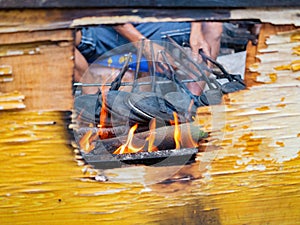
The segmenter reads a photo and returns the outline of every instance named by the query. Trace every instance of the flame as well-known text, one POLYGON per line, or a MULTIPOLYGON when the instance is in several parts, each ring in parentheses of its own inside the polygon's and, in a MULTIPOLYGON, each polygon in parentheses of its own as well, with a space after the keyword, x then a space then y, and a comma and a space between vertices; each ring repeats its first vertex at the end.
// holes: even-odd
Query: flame
POLYGON ((138 148, 133 146, 132 141, 133 141, 134 133, 138 126, 138 124, 136 124, 132 127, 131 127, 128 135, 126 143, 120 146, 118 149, 113 152, 113 154, 118 154, 131 153, 135 153, 139 152, 143 149, 144 145, 142 147, 138 148))
POLYGON ((100 115, 99 129, 100 128, 98 131, 98 134, 101 139, 105 139, 108 138, 108 134, 105 132, 103 132, 101 128, 105 127, 105 123, 108 115, 106 108, 106 103, 107 97, 105 91, 104 86, 101 87, 102 99, 102 105, 100 115))
POLYGON ((93 134, 92 130, 88 130, 90 131, 86 132, 79 142, 80 148, 86 153, 88 153, 93 150, 95 146, 92 144, 91 143, 97 135, 97 134, 93 136, 91 135, 93 134))
POLYGON ((191 128, 190 125, 187 126, 188 130, 187 135, 188 133, 187 138, 188 136, 187 146, 185 146, 189 148, 193 147, 194 147, 194 148, 199 146, 199 144, 195 141, 194 140, 192 134, 191 128))
POLYGON ((173 112, 174 120, 175 127, 174 128, 174 140, 176 145, 176 149, 180 149, 180 147, 181 133, 178 123, 178 116, 176 112, 173 112))
MULTIPOLYGON (((194 141, 191 129, 191 125, 189 124, 188 123, 187 130, 187 139, 186 141, 182 140, 182 143, 183 141, 185 146, 186 144, 186 147, 190 148, 195 147, 193 148, 198 147, 198 143, 195 141, 194 141)), ((194 104, 194 100, 192 99, 188 108, 188 113, 191 114, 191 111, 194 104)))
POLYGON ((158 150, 156 146, 154 144, 156 132, 155 133, 156 125, 156 120, 155 118, 151 120, 149 126, 150 124, 150 133, 146 140, 148 141, 148 152, 158 151, 156 150, 158 150))

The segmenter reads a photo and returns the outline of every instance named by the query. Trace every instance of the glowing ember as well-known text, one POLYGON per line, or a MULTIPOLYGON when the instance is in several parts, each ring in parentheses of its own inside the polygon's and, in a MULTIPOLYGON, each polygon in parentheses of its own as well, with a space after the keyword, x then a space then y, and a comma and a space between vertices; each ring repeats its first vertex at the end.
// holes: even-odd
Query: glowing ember
POLYGON ((133 146, 132 142, 134 135, 134 133, 138 126, 138 124, 135 124, 130 130, 128 135, 126 143, 120 146, 117 150, 113 152, 113 154, 117 154, 132 153, 136 153, 142 151, 144 144, 142 147, 138 148, 133 146))
POLYGON ((174 130, 174 140, 176 145, 176 149, 180 149, 180 147, 181 133, 178 123, 178 116, 176 112, 173 112, 174 120, 175 127, 174 130))
POLYGON ((86 132, 79 142, 79 144, 82 150, 86 153, 88 153, 93 150, 95 146, 92 143, 91 145, 92 140, 96 137, 94 136, 96 135, 92 136, 92 132, 91 130, 87 132, 86 132))
POLYGON ((155 118, 151 120, 149 126, 150 124, 150 132, 149 136, 146 140, 148 141, 148 152, 158 151, 156 150, 158 150, 156 146, 154 146, 155 137, 156 131, 155 133, 156 124, 156 120, 155 118))

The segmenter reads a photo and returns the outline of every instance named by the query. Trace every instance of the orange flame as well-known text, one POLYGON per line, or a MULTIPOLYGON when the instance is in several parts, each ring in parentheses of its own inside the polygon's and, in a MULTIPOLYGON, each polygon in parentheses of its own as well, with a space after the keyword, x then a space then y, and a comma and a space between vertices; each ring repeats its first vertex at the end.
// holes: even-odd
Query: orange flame
POLYGON ((186 147, 190 148, 194 147, 194 148, 199 146, 199 144, 195 141, 194 140, 192 136, 192 133, 190 125, 187 126, 188 132, 186 133, 188 133, 187 137, 188 136, 187 146, 186 147))
MULTIPOLYGON (((195 147, 194 148, 199 146, 197 142, 195 141, 194 140, 192 135, 191 126, 192 125, 188 124, 187 129, 187 140, 182 140, 183 145, 187 145, 185 146, 189 148, 195 147)), ((188 108, 188 113, 190 114, 192 109, 193 103, 194 105, 194 100, 191 100, 190 104, 188 108)))
POLYGON ((180 149, 181 133, 178 123, 178 116, 176 112, 173 112, 174 120, 175 127, 174 130, 174 140, 176 145, 176 149, 180 149))
POLYGON ((155 133, 156 125, 156 120, 155 118, 150 121, 150 133, 146 140, 148 141, 148 152, 158 151, 156 150, 158 150, 156 146, 154 145, 155 137, 156 131, 155 133))
POLYGON ((91 130, 87 131, 89 132, 86 132, 79 142, 80 148, 86 153, 88 153, 93 150, 95 146, 92 144, 91 143, 94 139, 96 135, 92 136, 92 134, 93 134, 91 130))
POLYGON ((128 135, 126 143, 122 145, 116 150, 112 153, 114 154, 118 154, 131 153, 136 153, 142 151, 144 144, 142 147, 138 148, 133 146, 132 141, 133 141, 134 133, 138 126, 138 124, 136 124, 132 127, 131 127, 128 135))
POLYGON ((108 134, 105 132, 103 132, 101 128, 105 127, 105 123, 108 115, 106 108, 106 97, 107 97, 105 93, 105 89, 103 85, 101 88, 102 96, 102 105, 100 115, 99 129, 100 128, 98 131, 98 134, 101 139, 105 139, 108 138, 108 134))

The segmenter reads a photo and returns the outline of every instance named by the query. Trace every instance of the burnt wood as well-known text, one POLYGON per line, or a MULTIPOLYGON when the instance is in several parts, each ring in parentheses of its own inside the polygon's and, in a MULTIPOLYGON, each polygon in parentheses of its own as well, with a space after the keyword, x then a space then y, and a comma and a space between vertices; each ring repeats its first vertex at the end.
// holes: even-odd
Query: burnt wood
MULTIPOLYGON (((100 155, 108 153, 111 154, 119 147, 126 142, 128 134, 126 133, 122 133, 122 126, 120 132, 117 137, 99 140, 101 139, 96 138, 93 142, 95 146, 91 153, 95 155, 100 155)), ((181 145, 182 148, 190 148, 194 145, 190 143, 190 137, 197 143, 209 135, 207 133, 200 130, 201 127, 195 126, 191 123, 185 123, 178 126, 181 132, 183 142, 181 145)), ((160 138, 153 143, 158 149, 163 150, 174 149, 176 146, 174 139, 174 134, 175 126, 163 126, 155 129, 155 136, 160 138)), ((91 131, 93 135, 98 132, 98 128, 80 128, 75 134, 76 140, 80 140, 84 136, 87 131, 91 131)), ((136 140, 142 145, 150 134, 149 130, 137 133, 135 135, 136 140)), ((143 147, 144 151, 147 151, 148 146, 146 145, 143 147)))
POLYGON ((43 0, 45 1, 37 0, 22 0, 24 1, 16 0, 2 0, 1 3, 0 8, 86 8, 90 7, 97 8, 115 7, 120 8, 136 7, 141 8, 181 8, 210 7, 227 8, 250 7, 291 7, 300 6, 300 1, 296 0, 287 0, 283 1, 277 0, 268 0, 264 1, 258 0, 254 0, 250 1, 246 0, 216 0, 212 1, 202 0, 175 0, 171 1, 167 0, 146 0, 142 1, 119 0, 114 1, 104 0, 84 0, 86 1, 78 0, 43 0))

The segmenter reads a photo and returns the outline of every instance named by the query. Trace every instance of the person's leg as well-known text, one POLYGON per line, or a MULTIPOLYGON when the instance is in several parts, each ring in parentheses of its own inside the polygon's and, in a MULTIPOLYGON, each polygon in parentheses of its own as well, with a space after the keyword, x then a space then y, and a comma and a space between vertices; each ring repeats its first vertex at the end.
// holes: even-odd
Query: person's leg
MULTIPOLYGON (((84 41, 82 42, 82 33, 80 30, 76 32, 75 37, 75 46, 76 44, 75 53, 75 57, 74 61, 75 65, 74 70, 74 79, 76 82, 80 82, 86 84, 96 83, 102 81, 102 78, 98 75, 99 76, 94 76, 92 72, 89 68, 89 64, 86 59, 82 53, 82 52, 88 55, 93 51, 93 47, 89 47, 89 45, 93 46, 91 41, 88 45, 84 45, 84 41), (78 50, 78 46, 80 46, 81 44, 81 51, 78 50)), ((93 94, 98 92, 100 87, 96 86, 92 86, 88 87, 82 87, 82 93, 85 94, 93 94)))
POLYGON ((74 57, 76 58, 74 59, 75 67, 74 78, 75 82, 80 82, 81 78, 88 68, 88 64, 86 60, 82 54, 81 54, 77 48, 75 48, 74 57))
MULTIPOLYGON (((89 83, 95 83, 97 82, 97 78, 94 76, 92 74, 89 70, 89 65, 84 57, 79 51, 79 50, 75 48, 75 61, 74 74, 74 78, 75 82, 79 82, 88 84, 89 83)), ((98 92, 99 88, 100 87, 92 86, 90 87, 82 87, 82 90, 83 94, 93 94, 98 92)))
POLYGON ((169 36, 173 39, 180 45, 189 40, 189 36, 191 29, 191 23, 187 22, 154 22, 150 23, 144 23, 136 25, 136 29, 146 37, 146 38, 151 40, 166 41, 168 42, 167 36, 169 36))

